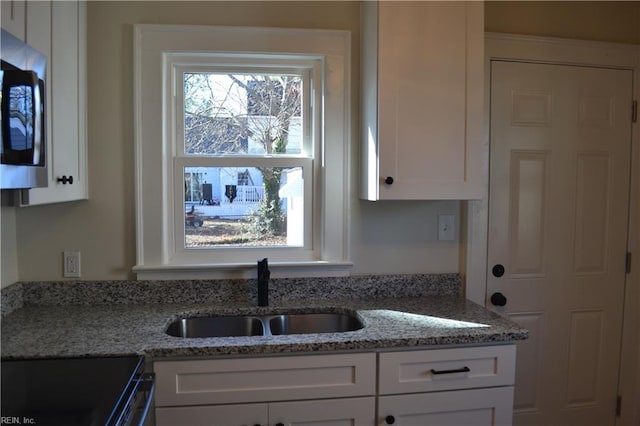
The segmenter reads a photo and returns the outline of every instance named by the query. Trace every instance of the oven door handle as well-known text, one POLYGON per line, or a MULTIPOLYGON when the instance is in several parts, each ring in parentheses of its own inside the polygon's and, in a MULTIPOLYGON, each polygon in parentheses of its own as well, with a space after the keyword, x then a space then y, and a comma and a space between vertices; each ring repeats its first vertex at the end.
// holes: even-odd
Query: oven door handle
POLYGON ((116 418, 114 422, 108 422, 108 426, 131 426, 137 418, 138 420, 137 425, 143 425, 153 400, 155 385, 155 377, 154 373, 144 373, 132 379, 131 384, 124 399, 125 402, 117 407, 116 418), (144 402, 142 404, 142 394, 146 393, 144 402))
POLYGON ((143 406, 138 426, 144 426, 145 421, 154 398, 155 388, 155 373, 145 373, 140 379, 143 383, 143 388, 147 393, 146 400, 143 406))

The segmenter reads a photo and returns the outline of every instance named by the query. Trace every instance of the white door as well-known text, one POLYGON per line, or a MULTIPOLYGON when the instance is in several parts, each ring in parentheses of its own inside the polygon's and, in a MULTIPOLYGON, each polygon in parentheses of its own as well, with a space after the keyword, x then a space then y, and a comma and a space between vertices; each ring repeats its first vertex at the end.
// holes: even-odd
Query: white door
POLYGON ((514 418, 514 424, 557 425, 614 425, 623 307, 630 164, 632 72, 626 70, 494 61, 491 68, 491 147, 487 297, 499 292, 493 299, 497 311, 505 313, 530 331, 530 338, 518 344, 514 418))

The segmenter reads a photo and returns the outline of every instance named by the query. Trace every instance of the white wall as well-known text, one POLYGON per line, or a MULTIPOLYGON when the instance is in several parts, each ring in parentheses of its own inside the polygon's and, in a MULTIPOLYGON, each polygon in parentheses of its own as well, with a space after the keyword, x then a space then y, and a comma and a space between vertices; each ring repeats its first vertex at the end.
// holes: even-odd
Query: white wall
POLYGON ((353 274, 437 272, 458 272, 458 244, 454 242, 441 243, 436 241, 436 218, 439 213, 458 214, 459 202, 370 203, 358 200, 356 186, 358 171, 358 145, 359 4, 349 2, 203 2, 196 4, 184 2, 92 2, 88 4, 89 154, 90 201, 18 209, 16 217, 18 233, 24 237, 17 246, 20 259, 38 259, 37 267, 24 261, 19 264, 19 280, 40 280, 61 279, 61 252, 66 249, 81 250, 83 279, 126 279, 134 277, 130 271, 135 262, 135 251, 133 182, 132 44, 132 24, 139 23, 214 24, 340 29, 352 31, 353 110, 352 129, 353 156, 352 168, 351 254, 355 263, 353 274))
MULTIPOLYGON (((358 154, 359 6, 357 2, 186 2, 152 1, 134 2, 90 1, 88 5, 89 151, 89 201, 6 210, 2 210, 2 286, 17 280, 56 280, 62 278, 61 254, 66 248, 82 251, 83 279, 97 280, 134 278, 130 271, 135 262, 133 127, 132 86, 132 24, 140 23, 271 26, 337 29, 352 31, 352 107, 352 199, 350 243, 354 274, 441 272, 456 272, 460 270, 460 243, 438 242, 435 237, 437 214, 459 214, 460 202, 365 202, 357 199, 358 154), (18 244, 11 232, 14 212, 18 244), (9 255, 17 247, 17 264, 9 255)), ((489 2, 486 8, 487 30, 517 32, 514 23, 522 23, 531 34, 550 35, 566 27, 564 36, 607 40, 607 34, 621 32, 632 41, 640 42, 638 26, 631 26, 625 17, 631 12, 640 11, 637 1, 620 9, 620 3, 597 2, 598 10, 582 2, 562 2, 563 8, 551 10, 554 6, 535 6, 546 9, 532 14, 530 10, 511 2, 489 2), (506 28, 499 27, 506 20, 510 23, 506 28), (584 25, 574 17, 584 17, 584 25), (547 19, 553 11, 554 19, 547 19)))

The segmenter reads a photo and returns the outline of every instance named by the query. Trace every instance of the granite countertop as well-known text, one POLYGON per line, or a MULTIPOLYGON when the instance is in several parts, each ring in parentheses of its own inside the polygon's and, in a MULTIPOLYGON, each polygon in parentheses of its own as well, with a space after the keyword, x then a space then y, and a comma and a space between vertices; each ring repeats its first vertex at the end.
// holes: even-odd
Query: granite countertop
POLYGON ((183 303, 125 303, 75 303, 24 303, 2 318, 1 355, 3 359, 22 358, 113 356, 141 354, 157 358, 199 356, 242 355, 385 349, 437 345, 504 343, 527 338, 527 331, 509 320, 465 299, 455 291, 446 291, 439 294, 404 295, 404 297, 388 297, 384 294, 366 293, 361 299, 330 298, 311 301, 307 298, 276 297, 269 307, 257 308, 253 300, 235 300, 227 294, 224 303, 217 300, 198 303, 197 298, 183 297, 188 300, 183 303), (178 338, 165 334, 166 327, 173 320, 181 316, 225 315, 323 311, 356 311, 365 324, 364 328, 353 332, 297 335, 198 338, 178 338))

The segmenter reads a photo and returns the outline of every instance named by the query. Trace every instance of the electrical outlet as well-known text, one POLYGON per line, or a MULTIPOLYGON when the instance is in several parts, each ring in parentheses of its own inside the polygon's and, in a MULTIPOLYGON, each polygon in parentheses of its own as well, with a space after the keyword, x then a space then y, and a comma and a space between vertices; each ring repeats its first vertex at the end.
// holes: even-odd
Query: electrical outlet
POLYGON ((63 276, 69 278, 77 278, 81 277, 81 258, 80 251, 63 251, 63 276))

